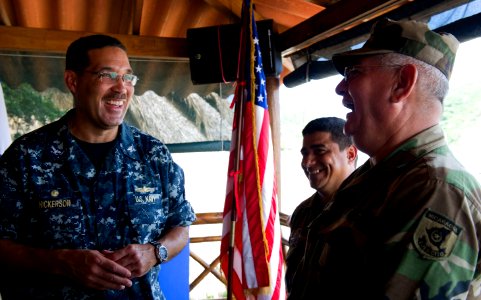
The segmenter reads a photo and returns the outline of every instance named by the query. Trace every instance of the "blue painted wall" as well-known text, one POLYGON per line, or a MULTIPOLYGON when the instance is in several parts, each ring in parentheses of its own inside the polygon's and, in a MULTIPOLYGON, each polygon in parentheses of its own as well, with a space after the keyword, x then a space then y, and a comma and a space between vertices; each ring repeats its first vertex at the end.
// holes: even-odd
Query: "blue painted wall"
POLYGON ((178 255, 171 260, 161 265, 161 269, 159 273, 159 282, 162 290, 167 300, 189 300, 189 257, 190 253, 189 248, 189 242, 178 255))

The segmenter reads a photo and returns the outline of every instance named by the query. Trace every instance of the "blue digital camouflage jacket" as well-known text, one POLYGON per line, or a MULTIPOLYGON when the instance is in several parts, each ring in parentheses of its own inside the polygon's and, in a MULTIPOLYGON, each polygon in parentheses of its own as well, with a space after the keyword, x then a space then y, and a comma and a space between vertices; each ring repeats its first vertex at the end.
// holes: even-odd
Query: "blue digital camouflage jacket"
MULTIPOLYGON (((117 141, 109 153, 102 167, 98 172, 68 130, 67 121, 72 111, 59 120, 17 139, 0 159, 0 239, 10 239, 16 242, 34 247, 53 249, 80 249, 115 250, 133 243, 143 244, 160 237, 170 228, 178 226, 189 226, 196 218, 191 206, 185 198, 183 171, 173 160, 166 146, 158 140, 126 124, 120 126, 117 141)), ((6 300, 11 292, 24 299, 163 299, 157 278, 160 267, 155 267, 144 276, 133 280, 133 286, 122 291, 99 292, 76 285, 68 279, 42 274, 23 274, 17 281, 12 274, 2 274, 8 276, 0 290, 6 300)))

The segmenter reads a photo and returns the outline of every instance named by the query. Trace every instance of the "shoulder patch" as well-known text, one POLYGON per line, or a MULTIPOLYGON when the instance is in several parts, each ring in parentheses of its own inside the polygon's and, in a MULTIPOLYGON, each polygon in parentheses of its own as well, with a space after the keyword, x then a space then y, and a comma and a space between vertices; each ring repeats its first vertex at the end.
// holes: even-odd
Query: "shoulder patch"
POLYGON ((413 236, 415 247, 424 258, 435 260, 443 260, 450 256, 455 244, 463 229, 448 218, 429 209, 426 209, 413 236))

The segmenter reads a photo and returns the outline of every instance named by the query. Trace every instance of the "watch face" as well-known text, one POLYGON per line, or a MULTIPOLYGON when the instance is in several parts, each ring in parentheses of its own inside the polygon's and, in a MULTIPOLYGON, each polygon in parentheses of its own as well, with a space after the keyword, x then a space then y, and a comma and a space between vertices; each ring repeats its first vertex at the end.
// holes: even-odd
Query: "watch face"
POLYGON ((162 262, 166 261, 168 258, 168 252, 166 247, 162 245, 158 248, 159 257, 161 261, 162 262))
POLYGON ((155 247, 155 254, 158 261, 157 265, 158 264, 160 264, 164 262, 168 259, 168 251, 166 247, 160 243, 156 241, 150 241, 149 243, 155 247))

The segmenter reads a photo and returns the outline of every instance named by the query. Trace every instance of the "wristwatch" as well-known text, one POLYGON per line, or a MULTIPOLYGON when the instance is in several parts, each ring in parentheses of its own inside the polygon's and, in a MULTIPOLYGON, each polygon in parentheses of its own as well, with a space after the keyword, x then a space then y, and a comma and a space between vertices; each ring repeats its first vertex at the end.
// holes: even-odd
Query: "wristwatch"
POLYGON ((162 264, 163 262, 167 261, 168 257, 168 251, 166 247, 159 242, 157 241, 150 241, 149 244, 153 245, 155 249, 155 254, 157 259, 157 263, 156 265, 162 264))

